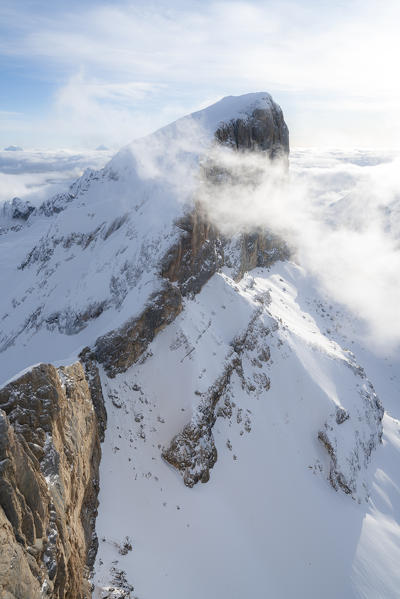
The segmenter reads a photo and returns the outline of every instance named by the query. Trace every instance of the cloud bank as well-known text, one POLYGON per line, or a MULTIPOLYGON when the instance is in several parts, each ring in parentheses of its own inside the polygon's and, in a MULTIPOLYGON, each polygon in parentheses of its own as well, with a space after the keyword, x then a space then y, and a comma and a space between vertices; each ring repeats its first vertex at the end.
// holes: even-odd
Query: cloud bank
POLYGON ((33 205, 38 205, 44 200, 58 191, 64 191, 68 185, 78 178, 86 168, 101 168, 110 156, 111 152, 107 150, 101 151, 88 151, 74 152, 66 150, 48 151, 36 150, 28 151, 0 151, 0 205, 5 201, 10 200, 14 197, 19 197, 30 201, 33 205))
POLYGON ((199 202, 218 229, 228 236, 243 232, 266 229, 282 237, 292 247, 294 258, 315 280, 326 296, 346 306, 354 316, 365 322, 365 337, 376 351, 392 351, 400 344, 400 183, 400 153, 393 151, 296 149, 291 152, 289 170, 286 159, 270 161, 263 153, 235 151, 219 144, 210 144, 210 136, 195 119, 186 118, 130 146, 139 176, 147 180, 160 179, 166 187, 172 187, 176 196, 191 209, 193 197, 199 202))
POLYGON ((283 237, 294 250, 295 260, 314 276, 324 293, 347 307, 356 317, 365 320, 365 336, 376 350, 393 350, 400 342, 400 182, 398 176, 400 168, 400 155, 361 151, 346 152, 298 150, 293 152, 289 175, 283 163, 268 163, 261 155, 236 153, 216 147, 206 162, 219 175, 201 186, 200 197, 211 219, 227 235, 239 231, 250 231, 265 227, 283 237))

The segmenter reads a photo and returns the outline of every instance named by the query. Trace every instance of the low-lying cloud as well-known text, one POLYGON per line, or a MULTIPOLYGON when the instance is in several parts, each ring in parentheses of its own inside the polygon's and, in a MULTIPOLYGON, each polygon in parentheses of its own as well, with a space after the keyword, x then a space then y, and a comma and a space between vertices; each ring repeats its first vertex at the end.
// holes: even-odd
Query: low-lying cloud
POLYGON ((400 168, 400 154, 390 151, 297 149, 291 152, 289 171, 286 159, 269 161, 265 154, 254 152, 237 152, 227 147, 214 144, 210 150, 209 138, 196 121, 187 118, 132 147, 141 177, 149 179, 160 179, 177 193, 185 204, 194 194, 206 211, 210 220, 226 235, 263 228, 281 236, 292 247, 294 257, 315 279, 325 294, 346 306, 357 317, 365 321, 365 336, 372 339, 374 349, 389 351, 400 343, 400 182, 398 176, 400 168), (203 154, 200 172, 198 167, 199 151, 203 154))
MULTIPOLYGON (((356 150, 351 151, 296 149, 291 152, 289 172, 284 161, 269 162, 262 154, 233 152, 225 147, 214 147, 202 163, 202 172, 208 172, 208 177, 198 176, 199 147, 201 153, 207 145, 208 135, 195 123, 185 119, 160 133, 131 145, 139 176, 145 179, 160 179, 162 186, 179 195, 183 203, 190 201, 194 192, 207 211, 210 219, 226 234, 265 228, 283 237, 293 249, 295 258, 317 281, 323 291, 330 297, 346 306, 354 315, 365 320, 365 332, 377 350, 389 351, 400 343, 400 182, 398 176, 400 168, 400 155, 392 152, 356 150)), ((38 203, 60 188, 64 188, 88 166, 102 167, 108 158, 107 151, 79 155, 64 152, 46 153, 7 153, 0 153, 0 202, 16 195, 38 203)))
POLYGON ((50 151, 32 150, 30 151, 0 151, 0 204, 15 197, 19 197, 27 200, 36 205, 54 193, 67 189, 68 185, 81 175, 86 168, 101 168, 110 156, 110 152, 106 150, 102 151, 96 151, 74 152, 66 150, 50 151))
POLYGON ((292 153, 290 172, 285 174, 285 164, 281 162, 269 163, 263 156, 252 153, 244 154, 216 148, 205 164, 211 175, 201 187, 200 195, 212 221, 228 235, 240 230, 247 231, 265 227, 282 236, 294 250, 295 259, 310 273, 315 276, 322 290, 331 298, 345 305, 366 323, 366 335, 371 338, 376 349, 392 350, 400 341, 400 182, 398 178, 400 157, 390 153, 325 151, 299 150, 292 153))

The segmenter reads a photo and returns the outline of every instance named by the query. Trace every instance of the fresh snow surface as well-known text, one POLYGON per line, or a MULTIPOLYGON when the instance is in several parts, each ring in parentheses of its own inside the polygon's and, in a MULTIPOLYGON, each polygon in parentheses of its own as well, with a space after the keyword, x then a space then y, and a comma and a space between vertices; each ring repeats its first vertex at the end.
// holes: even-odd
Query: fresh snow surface
MULTIPOLYGON (((145 360, 111 381, 103 374, 103 387, 107 401, 108 423, 101 465, 100 509, 97 524, 100 546, 95 569, 95 597, 106 597, 115 569, 125 571, 128 582, 136 588, 131 597, 148 598, 165 597, 177 599, 271 597, 279 599, 319 597, 333 598, 398 598, 400 545, 398 467, 400 447, 400 425, 395 407, 399 389, 398 362, 377 359, 367 348, 350 341, 356 325, 339 306, 328 303, 315 292, 315 282, 295 264, 281 263, 270 269, 257 269, 235 284, 227 272, 215 275, 196 298, 188 301, 182 314, 152 342, 145 360), (271 295, 263 317, 271 332, 266 339, 272 355, 263 370, 271 380, 270 389, 245 390, 235 374, 231 382, 232 415, 218 418, 213 430, 219 457, 208 483, 186 489, 179 474, 161 460, 161 451, 189 420, 195 410, 199 392, 205 391, 220 375, 234 337, 245 330, 264 293, 271 295), (361 467, 360 496, 354 499, 340 491, 335 492, 328 482, 329 456, 316 436, 338 404, 350 412, 351 418, 340 427, 354 427, 362 434, 367 422, 352 422, 364 382, 354 368, 360 355, 368 377, 371 369, 377 393, 394 410, 385 414, 383 444, 378 447, 368 468, 361 467), (128 536, 134 549, 123 556, 118 550, 128 536)), ((348 428, 344 443, 353 444, 356 433, 348 428)), ((247 363, 245 374, 260 368, 247 363)))
POLYGON ((257 108, 272 110, 274 103, 270 94, 266 92, 257 92, 236 96, 227 96, 206 108, 188 115, 161 129, 160 133, 179 130, 181 126, 185 126, 189 123, 197 125, 211 137, 217 129, 221 123, 240 118, 244 118, 257 108))

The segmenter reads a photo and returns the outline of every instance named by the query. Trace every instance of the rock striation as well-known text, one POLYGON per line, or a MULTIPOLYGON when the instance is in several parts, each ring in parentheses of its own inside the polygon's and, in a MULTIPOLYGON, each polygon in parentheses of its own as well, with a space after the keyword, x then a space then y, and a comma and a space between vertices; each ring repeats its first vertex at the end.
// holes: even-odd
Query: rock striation
POLYGON ((218 142, 238 150, 249 150, 266 152, 270 158, 275 158, 289 155, 289 133, 288 128, 285 122, 281 108, 271 100, 269 109, 256 107, 248 116, 233 119, 220 125, 215 133, 215 137, 218 142))
POLYGON ((177 221, 176 225, 181 232, 178 242, 169 249, 163 258, 161 266, 161 276, 167 279, 172 283, 177 283, 182 296, 198 293, 203 286, 220 267, 224 264, 223 241, 216 228, 208 221, 207 216, 200 203, 197 203, 194 210, 177 221))
POLYGON ((18 599, 48 597, 59 599, 85 599, 91 596, 89 576, 97 550, 95 523, 98 503, 100 448, 101 431, 105 425, 98 417, 99 410, 95 410, 92 394, 96 393, 96 403, 102 402, 101 386, 93 367, 92 378, 89 382, 82 363, 78 362, 70 366, 57 368, 49 364, 41 364, 7 385, 0 392, 0 542, 2 548, 0 562, 0 596, 18 599))

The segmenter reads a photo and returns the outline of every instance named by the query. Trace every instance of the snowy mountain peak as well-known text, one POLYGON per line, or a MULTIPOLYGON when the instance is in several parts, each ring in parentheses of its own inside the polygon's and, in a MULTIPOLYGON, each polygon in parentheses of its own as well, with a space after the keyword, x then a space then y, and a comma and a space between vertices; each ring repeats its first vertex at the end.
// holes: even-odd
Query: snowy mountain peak
POLYGON ((274 102, 271 95, 266 92, 258 92, 235 96, 227 96, 207 107, 180 119, 178 122, 184 119, 192 119, 200 123, 205 129, 213 134, 217 130, 221 123, 225 123, 237 119, 244 119, 248 117, 257 109, 271 112, 275 110, 281 111, 280 107, 274 102))
MULTIPOLYGON (((251 137, 251 128, 258 127, 262 124, 259 135, 260 149, 270 149, 272 143, 280 143, 283 151, 287 153, 289 149, 288 140, 289 136, 287 127, 284 121, 282 110, 274 101, 271 95, 265 92, 258 92, 235 96, 227 96, 205 108, 190 114, 161 129, 154 134, 157 137, 177 137, 181 135, 188 136, 192 130, 199 150, 207 145, 217 137, 218 141, 222 141, 217 133, 223 128, 235 122, 236 128, 239 124, 248 129, 248 133, 251 137)), ((252 147, 247 144, 238 144, 244 149, 252 147)))
POLYGON ((259 194, 262 205, 274 202, 274 187, 286 185, 289 134, 280 108, 266 92, 225 98, 124 147, 100 172, 89 169, 65 192, 52 197, 35 210, 16 199, 5 207, 0 238, 3 282, 0 304, 0 378, 13 380, 0 391, 0 463, 0 517, 11 574, 7 589, 20 585, 35 598, 77 599, 89 595, 92 584, 95 599, 148 598, 303 597, 398 597, 398 559, 370 570, 366 550, 370 551, 376 523, 384 522, 381 545, 392 550, 391 534, 398 491, 373 460, 383 450, 388 467, 398 466, 399 423, 385 414, 379 396, 388 390, 375 357, 350 338, 356 324, 341 307, 323 297, 312 276, 293 260, 293 252, 284 239, 268 227, 266 219, 244 222, 243 208, 249 212, 253 195, 259 194), (221 201, 226 208, 217 219, 210 209, 221 201))
MULTIPOLYGON (((244 96, 226 98, 207 109, 184 118, 124 148, 100 172, 89 169, 63 194, 58 194, 31 213, 26 225, 3 230, 4 254, 9 285, 2 298, 3 327, 0 336, 0 350, 3 354, 3 380, 15 374, 16 355, 21 369, 29 365, 33 350, 42 361, 61 360, 67 355, 78 355, 81 349, 140 315, 146 302, 162 291, 165 281, 160 274, 181 242, 185 227, 192 229, 204 245, 202 250, 208 257, 198 261, 198 271, 208 272, 210 276, 222 263, 216 232, 211 245, 208 238, 212 230, 199 216, 188 216, 194 209, 196 193, 199 185, 200 162, 211 142, 274 153, 278 145, 288 151, 285 139, 287 129, 281 112, 267 94, 252 94, 244 96), (222 117, 228 129, 216 128, 222 117), (246 115, 246 120, 232 121, 233 116, 246 115), (253 114, 257 107, 265 107, 266 112, 253 114), (214 128, 211 138, 207 130, 206 123, 214 128), (52 344, 42 342, 48 335, 52 344), (10 235, 13 241, 7 244, 10 235)), ((185 268, 187 280, 193 276, 189 263, 185 268)))

